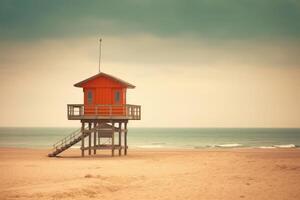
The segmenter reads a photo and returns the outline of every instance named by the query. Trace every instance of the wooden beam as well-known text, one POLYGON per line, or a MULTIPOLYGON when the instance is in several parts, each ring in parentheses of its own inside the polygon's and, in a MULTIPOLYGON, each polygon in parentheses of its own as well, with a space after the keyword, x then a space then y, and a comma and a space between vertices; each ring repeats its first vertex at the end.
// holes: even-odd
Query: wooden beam
MULTIPOLYGON (((98 142, 97 142, 99 146, 101 143, 100 134, 101 136, 100 130, 97 130, 97 134, 98 142)), ((99 121, 98 123, 98 127, 99 126, 104 122, 99 121)))
POLYGON ((86 123, 82 122, 81 133, 82 131, 81 140, 81 156, 84 157, 84 130, 85 124, 86 123))
POLYGON ((114 126, 114 122, 112 122, 112 131, 113 129, 112 138, 112 158, 114 155, 114 132, 115 134, 114 126))
MULTIPOLYGON (((89 147, 88 152, 90 156, 91 154, 91 133, 92 135, 91 131, 88 136, 89 145, 88 143, 89 146, 87 147, 89 147)), ((89 125, 89 130, 91 130, 92 123, 89 123, 88 127, 89 125)))
MULTIPOLYGON (((106 149, 111 150, 112 149, 112 145, 108 144, 101 144, 103 145, 98 145, 95 147, 92 146, 91 149, 106 149)), ((114 148, 117 149, 121 149, 124 148, 119 146, 119 145, 114 145, 114 148)), ((83 149, 87 150, 90 148, 86 147, 83 149)))
MULTIPOLYGON (((123 123, 119 122, 119 130, 118 134, 119 138, 119 142, 118 145, 121 146, 122 145, 121 142, 121 136, 122 132, 121 131, 122 124, 123 123)), ((119 148, 119 156, 121 156, 121 148, 119 148)))
POLYGON ((127 122, 125 122, 124 125, 125 132, 124 135, 124 155, 127 155, 127 122))
MULTIPOLYGON (((94 140, 94 146, 95 148, 97 144, 97 139, 96 141, 97 135, 97 129, 96 131, 95 129, 93 138, 94 140)), ((97 125, 97 122, 94 122, 94 129, 97 125)), ((96 148, 94 150, 94 154, 96 154, 96 148)))

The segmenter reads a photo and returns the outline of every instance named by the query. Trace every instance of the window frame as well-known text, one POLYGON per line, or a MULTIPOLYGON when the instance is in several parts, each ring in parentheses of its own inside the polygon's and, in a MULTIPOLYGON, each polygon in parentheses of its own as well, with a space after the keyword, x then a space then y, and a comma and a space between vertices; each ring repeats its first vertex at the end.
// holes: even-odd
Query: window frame
POLYGON ((93 92, 92 90, 87 90, 87 104, 93 104, 93 95, 94 97, 93 92))
POLYGON ((114 93, 114 104, 121 104, 121 91, 119 90, 115 90, 114 93))

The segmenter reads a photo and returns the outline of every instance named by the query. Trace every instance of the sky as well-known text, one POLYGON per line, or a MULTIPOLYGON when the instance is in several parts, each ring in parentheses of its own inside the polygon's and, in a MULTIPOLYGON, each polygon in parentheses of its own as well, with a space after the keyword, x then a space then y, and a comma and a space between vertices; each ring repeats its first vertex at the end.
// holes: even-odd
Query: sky
POLYGON ((142 121, 130 121, 130 126, 139 127, 300 127, 300 0, 188 0, 184 1, 172 0, 125 0, 119 1, 39 0, 0 0, 0 89, 2 93, 0 100, 0 126, 80 126, 79 121, 67 121, 67 104, 83 102, 83 90, 72 85, 95 74, 98 70, 99 38, 103 38, 101 69, 104 73, 112 74, 137 86, 127 92, 127 103, 142 105, 142 121))

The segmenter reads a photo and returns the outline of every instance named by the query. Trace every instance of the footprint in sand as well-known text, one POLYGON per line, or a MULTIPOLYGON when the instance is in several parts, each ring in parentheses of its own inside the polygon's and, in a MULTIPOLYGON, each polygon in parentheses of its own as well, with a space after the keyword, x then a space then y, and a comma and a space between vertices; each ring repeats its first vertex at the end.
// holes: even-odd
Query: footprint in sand
POLYGON ((92 178, 94 177, 90 174, 87 174, 83 177, 86 178, 92 178))

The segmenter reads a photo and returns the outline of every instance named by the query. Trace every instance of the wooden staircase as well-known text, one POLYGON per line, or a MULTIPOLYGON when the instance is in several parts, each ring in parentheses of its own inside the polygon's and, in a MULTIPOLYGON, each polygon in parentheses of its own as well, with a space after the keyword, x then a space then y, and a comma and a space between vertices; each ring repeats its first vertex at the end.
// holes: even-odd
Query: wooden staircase
POLYGON ((48 156, 50 157, 54 157, 66 150, 77 143, 82 140, 82 136, 84 138, 97 129, 99 127, 95 127, 95 128, 89 130, 83 129, 85 130, 78 129, 66 137, 59 141, 53 145, 53 149, 52 153, 49 153, 48 156))
POLYGON ((121 143, 121 133, 127 134, 126 129, 122 129, 120 124, 118 128, 114 126, 114 123, 111 124, 107 123, 95 123, 93 129, 90 122, 87 127, 83 125, 81 128, 71 133, 71 134, 54 144, 52 152, 47 155, 50 157, 54 157, 68 149, 72 146, 81 141, 81 146, 82 156, 84 156, 84 151, 88 151, 90 156, 93 149, 95 155, 97 149, 107 149, 112 151, 112 156, 114 156, 114 150, 118 150, 120 156, 123 148, 125 156, 127 152, 127 144, 124 140, 125 144, 123 146, 121 143), (88 146, 84 145, 86 136, 88 139, 88 146), (118 133, 118 139, 115 143, 115 133, 118 133))

